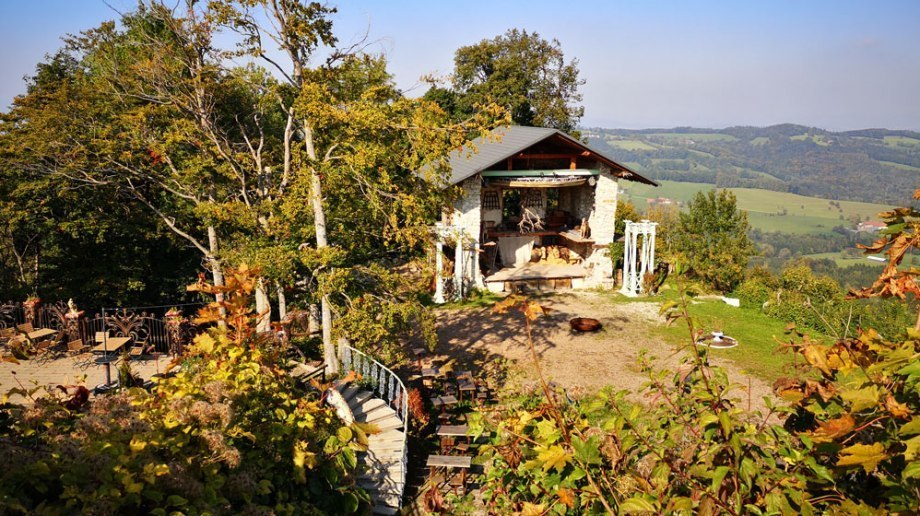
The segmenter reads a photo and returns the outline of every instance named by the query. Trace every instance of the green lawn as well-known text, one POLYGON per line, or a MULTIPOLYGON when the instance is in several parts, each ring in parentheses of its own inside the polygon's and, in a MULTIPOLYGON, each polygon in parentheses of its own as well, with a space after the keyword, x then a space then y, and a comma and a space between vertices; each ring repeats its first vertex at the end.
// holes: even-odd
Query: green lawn
MULTIPOLYGON (((692 300, 688 307, 689 313, 699 327, 705 331, 721 331, 737 340, 739 344, 736 348, 710 350, 712 356, 729 358, 749 373, 770 382, 787 374, 783 369, 793 361, 791 355, 777 352, 778 344, 777 339, 788 341, 785 331, 786 323, 764 315, 759 309, 749 308, 735 308, 719 300, 708 299, 704 300, 692 300)), ((688 344, 690 339, 685 320, 679 320, 671 326, 656 330, 662 338, 678 346, 688 344)), ((655 301, 673 300, 678 298, 676 289, 669 282, 655 301)), ((610 296, 616 302, 649 301, 649 297, 631 299, 610 296)), ((812 337, 829 343, 829 338, 811 331, 805 331, 812 337)))
MULTIPOLYGON (((837 201, 832 205, 830 200, 782 192, 747 188, 732 188, 731 191, 737 196, 739 208, 748 211, 752 227, 767 231, 780 231, 803 234, 812 234, 829 232, 837 225, 853 226, 849 219, 857 214, 862 221, 867 219, 878 220, 877 214, 892 208, 885 205, 850 201, 837 201)), ((667 181, 661 181, 661 186, 656 188, 648 185, 630 184, 622 189, 623 195, 641 210, 647 206, 647 198, 666 197, 682 202, 688 201, 699 191, 707 191, 714 188, 713 184, 667 181)))

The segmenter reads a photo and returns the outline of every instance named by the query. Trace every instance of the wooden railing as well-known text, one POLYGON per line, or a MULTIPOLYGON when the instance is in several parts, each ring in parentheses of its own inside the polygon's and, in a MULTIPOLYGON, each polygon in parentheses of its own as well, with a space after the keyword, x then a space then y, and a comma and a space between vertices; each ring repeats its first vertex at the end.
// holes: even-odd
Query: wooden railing
MULTIPOLYGON (((353 370, 362 376, 360 382, 381 399, 385 401, 395 411, 397 416, 403 424, 403 445, 402 449, 400 481, 404 491, 408 464, 408 450, 407 446, 408 424, 408 392, 405 385, 396 373, 368 355, 356 349, 343 340, 339 342, 339 349, 340 371, 345 372, 353 370)), ((402 502, 400 496, 400 508, 402 502)))

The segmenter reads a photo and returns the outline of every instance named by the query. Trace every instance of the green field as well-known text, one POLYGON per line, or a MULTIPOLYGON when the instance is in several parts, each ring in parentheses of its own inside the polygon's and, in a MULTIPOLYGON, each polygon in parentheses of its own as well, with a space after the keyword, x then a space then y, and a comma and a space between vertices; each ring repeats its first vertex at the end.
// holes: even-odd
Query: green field
POLYGON ((904 164, 887 161, 880 161, 879 163, 899 169, 911 172, 920 172, 920 168, 904 164))
MULTIPOLYGON (((845 268, 854 265, 861 265, 863 264, 877 266, 880 268, 886 264, 879 262, 867 259, 866 255, 854 258, 848 257, 844 257, 840 252, 832 252, 830 253, 817 253, 803 256, 811 259, 830 259, 834 261, 839 268, 845 268)), ((920 256, 906 256, 902 263, 902 267, 909 265, 913 262, 920 265, 920 256)))
POLYGON ((706 141, 710 142, 715 141, 736 141, 739 139, 734 136, 725 134, 711 133, 650 133, 645 136, 668 139, 681 140, 687 140, 706 141))
POLYGON ((885 136, 884 141, 886 145, 894 147, 898 146, 905 147, 911 147, 920 146, 920 140, 913 138, 901 136, 885 136))
POLYGON ((756 146, 763 145, 770 143, 770 138, 768 137, 763 136, 759 136, 754 138, 749 142, 749 143, 756 146))
MULTIPOLYGON (((782 192, 745 188, 732 188, 731 191, 737 196, 739 208, 748 211, 751 225, 763 231, 778 231, 801 234, 822 233, 829 232, 836 226, 852 227, 850 218, 858 214, 861 220, 878 220, 878 213, 891 209, 885 205, 850 201, 836 201, 833 206, 829 200, 782 192)), ((638 209, 645 210, 648 198, 665 197, 684 203, 691 199, 697 191, 707 191, 715 187, 711 184, 662 181, 660 187, 627 183, 621 191, 622 195, 633 203, 638 209)))
POLYGON ((637 140, 606 140, 606 143, 611 146, 630 151, 645 150, 649 150, 653 151, 658 149, 657 148, 644 142, 637 140))

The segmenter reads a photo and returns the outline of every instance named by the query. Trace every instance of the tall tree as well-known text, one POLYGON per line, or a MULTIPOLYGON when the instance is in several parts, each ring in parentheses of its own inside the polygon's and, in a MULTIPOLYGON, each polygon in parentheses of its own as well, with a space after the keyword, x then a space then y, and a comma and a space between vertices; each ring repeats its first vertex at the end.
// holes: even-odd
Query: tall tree
POLYGON ((751 256, 755 254, 754 244, 748 238, 749 225, 746 212, 739 210, 733 193, 728 190, 711 190, 707 193, 700 192, 688 203, 686 211, 679 214, 679 223, 675 240, 675 247, 690 266, 693 274, 718 291, 729 292, 743 280, 744 271, 751 256))
POLYGON ((580 78, 577 58, 566 62, 559 40, 545 40, 537 32, 529 33, 525 30, 510 29, 505 34, 457 49, 455 56, 455 66, 452 79, 456 98, 437 89, 428 92, 432 99, 444 102, 445 107, 454 102, 459 113, 470 113, 478 105, 494 102, 508 109, 514 122, 519 125, 551 127, 572 133, 583 115, 585 109, 579 104, 583 98, 577 89, 585 82, 580 78))

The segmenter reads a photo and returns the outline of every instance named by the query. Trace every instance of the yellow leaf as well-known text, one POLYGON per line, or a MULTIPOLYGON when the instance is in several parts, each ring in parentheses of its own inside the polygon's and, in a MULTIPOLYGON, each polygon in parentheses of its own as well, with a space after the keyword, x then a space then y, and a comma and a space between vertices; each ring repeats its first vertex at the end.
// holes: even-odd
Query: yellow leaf
POLYGON ((891 414, 895 417, 900 418, 907 418, 910 414, 910 410, 906 404, 899 403, 889 392, 885 402, 886 407, 891 414))
POLYGON ((205 354, 213 352, 214 348, 215 341, 210 335, 206 333, 202 333, 194 339, 195 344, 198 351, 205 354))
POLYGON ((827 361, 827 350, 824 346, 816 345, 806 345, 803 350, 803 354, 806 360, 811 365, 819 369, 826 374, 830 375, 831 371, 828 366, 827 361))
POLYGON ((561 472, 570 459, 566 451, 560 445, 554 445, 549 447, 538 447, 538 458, 543 464, 543 471, 547 471, 552 468, 554 468, 559 472, 561 472))
POLYGON ((838 466, 848 466, 857 465, 862 467, 868 473, 872 472, 882 460, 885 460, 888 456, 884 453, 885 449, 881 443, 875 443, 867 445, 858 444, 845 448, 840 452, 840 457, 837 463, 838 466))
POLYGON ((139 440, 135 436, 130 442, 129 446, 132 452, 138 452, 143 450, 147 446, 147 442, 139 440))
POLYGON ((859 389, 844 389, 839 392, 842 399, 850 403, 852 412, 858 412, 865 409, 875 407, 878 403, 880 395, 880 391, 877 386, 873 385, 859 389))
POLYGON ((559 488, 557 494, 559 501, 565 505, 570 508, 574 507, 574 501, 573 491, 569 489, 563 488, 559 488))
POLYGON ((538 516, 542 515, 545 511, 544 507, 541 503, 539 505, 528 502, 524 502, 522 510, 520 514, 522 516, 538 516))

